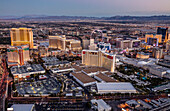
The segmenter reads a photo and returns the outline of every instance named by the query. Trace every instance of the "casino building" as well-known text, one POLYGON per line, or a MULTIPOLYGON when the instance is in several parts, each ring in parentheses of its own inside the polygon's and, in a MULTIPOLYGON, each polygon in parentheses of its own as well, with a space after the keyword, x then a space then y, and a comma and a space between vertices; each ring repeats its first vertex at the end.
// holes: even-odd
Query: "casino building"
POLYGON ((32 50, 33 46, 33 33, 31 28, 12 28, 10 32, 11 40, 11 46, 19 46, 29 44, 29 45, 32 50))
POLYGON ((111 71, 112 72, 114 72, 115 66, 115 55, 107 53, 105 51, 89 50, 83 50, 82 53, 82 64, 84 64, 88 66, 94 66, 103 67, 111 71))
POLYGON ((25 60, 26 61, 29 61, 30 59, 29 49, 29 45, 25 45, 21 46, 9 46, 7 49, 8 61, 9 65, 8 63, 9 66, 13 64, 11 63, 14 63, 18 65, 22 65, 20 66, 24 65, 25 60))
POLYGON ((65 35, 61 35, 63 36, 49 36, 49 48, 52 48, 62 50, 68 50, 77 51, 81 51, 82 50, 81 43, 79 40, 69 39, 66 38, 65 35))

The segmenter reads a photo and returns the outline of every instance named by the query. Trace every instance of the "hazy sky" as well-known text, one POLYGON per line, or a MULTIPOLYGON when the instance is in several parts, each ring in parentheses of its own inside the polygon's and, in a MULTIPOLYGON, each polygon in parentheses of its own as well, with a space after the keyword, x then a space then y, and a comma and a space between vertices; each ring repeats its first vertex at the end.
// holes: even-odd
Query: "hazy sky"
POLYGON ((61 15, 90 16, 105 16, 124 15, 163 15, 170 15, 170 0, 0 0, 0 16, 9 15, 61 15))

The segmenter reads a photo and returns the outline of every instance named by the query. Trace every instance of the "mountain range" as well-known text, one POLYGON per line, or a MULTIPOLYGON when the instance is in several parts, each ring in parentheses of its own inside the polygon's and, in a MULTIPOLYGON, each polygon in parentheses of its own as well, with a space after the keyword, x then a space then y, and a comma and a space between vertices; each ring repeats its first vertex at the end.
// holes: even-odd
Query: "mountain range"
POLYGON ((104 17, 94 17, 78 16, 54 16, 38 15, 28 15, 26 16, 0 16, 0 20, 26 20, 30 21, 35 20, 35 21, 42 20, 139 20, 143 21, 144 19, 144 21, 149 20, 170 20, 170 16, 166 15, 156 16, 120 16, 104 17))

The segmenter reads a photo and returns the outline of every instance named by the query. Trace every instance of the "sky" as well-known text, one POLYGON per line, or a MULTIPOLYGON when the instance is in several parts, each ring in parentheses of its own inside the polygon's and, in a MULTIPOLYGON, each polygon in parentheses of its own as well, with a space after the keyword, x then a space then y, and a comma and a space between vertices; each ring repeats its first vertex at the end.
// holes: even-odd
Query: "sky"
POLYGON ((0 16, 10 16, 10 15, 14 16, 35 15, 44 15, 59 16, 63 15, 68 16, 94 16, 99 17, 106 16, 127 15, 139 16, 156 15, 170 15, 170 0, 0 0, 0 16))

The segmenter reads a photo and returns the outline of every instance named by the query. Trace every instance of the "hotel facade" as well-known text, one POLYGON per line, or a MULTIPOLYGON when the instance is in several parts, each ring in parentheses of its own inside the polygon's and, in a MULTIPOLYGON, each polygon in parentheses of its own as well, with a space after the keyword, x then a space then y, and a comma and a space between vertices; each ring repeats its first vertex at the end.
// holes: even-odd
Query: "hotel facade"
POLYGON ((65 35, 61 35, 63 36, 49 36, 49 48, 52 48, 62 50, 68 50, 77 51, 81 51, 82 50, 81 43, 79 40, 69 39, 66 38, 65 35))
POLYGON ((7 48, 8 62, 18 63, 18 64, 22 66, 23 64, 24 66, 24 61, 29 61, 30 59, 29 49, 29 45, 26 45, 22 46, 10 46, 7 48))
POLYGON ((103 67, 111 71, 112 72, 114 72, 115 68, 115 55, 107 53, 104 52, 104 51, 88 50, 83 50, 82 53, 82 64, 84 64, 88 66, 94 66, 103 67))
POLYGON ((11 40, 11 46, 19 46, 29 44, 29 45, 32 50, 33 46, 33 33, 31 28, 12 28, 10 32, 11 40))

